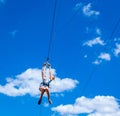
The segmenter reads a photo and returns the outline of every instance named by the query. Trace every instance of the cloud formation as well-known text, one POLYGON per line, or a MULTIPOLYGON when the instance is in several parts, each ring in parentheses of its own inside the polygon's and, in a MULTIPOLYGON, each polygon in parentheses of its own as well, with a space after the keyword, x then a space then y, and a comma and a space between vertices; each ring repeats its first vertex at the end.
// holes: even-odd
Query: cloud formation
POLYGON ((82 7, 84 8, 82 10, 84 15, 89 17, 92 16, 97 16, 101 13, 98 11, 92 10, 92 4, 90 3, 88 4, 82 7))
POLYGON ((108 61, 112 60, 111 59, 111 55, 108 53, 102 53, 104 52, 100 53, 101 54, 97 57, 99 58, 92 63, 97 65, 101 63, 102 63, 103 60, 108 61))
POLYGON ((98 37, 92 40, 90 40, 82 44, 85 46, 85 45, 91 47, 94 45, 98 45, 97 44, 104 46, 102 45, 105 45, 104 41, 100 39, 102 38, 100 37, 98 37))
POLYGON ((85 114, 87 115, 85 116, 120 116, 120 108, 118 103, 116 99, 112 96, 96 96, 93 98, 87 98, 83 96, 81 97, 80 97, 76 99, 74 104, 70 104, 64 105, 62 104, 56 107, 54 107, 53 106, 52 111, 57 112, 62 116, 77 116, 84 113, 85 114))
POLYGON ((80 3, 77 3, 74 8, 75 11, 77 11, 83 7, 83 5, 80 1, 80 3))
POLYGON ((102 35, 102 33, 100 29, 101 28, 95 27, 96 28, 91 27, 93 28, 87 26, 85 29, 85 31, 88 35, 88 33, 92 34, 96 34, 98 36, 102 35))
MULTIPOLYGON (((10 96, 23 96, 27 94, 28 94, 35 97, 39 95, 39 93, 40 93, 38 89, 40 84, 41 81, 42 83, 41 71, 40 69, 34 68, 35 69, 30 68, 28 69, 24 72, 18 75, 16 75, 14 79, 10 77, 6 78, 6 82, 7 81, 5 85, 0 85, 0 93, 10 96)), ((70 78, 64 78, 62 79, 58 77, 56 77, 55 81, 52 82, 51 85, 50 91, 53 93, 58 93, 66 91, 69 91, 75 88, 78 83, 78 81, 76 80, 74 80, 70 78)), ((57 74, 56 73, 55 69, 52 69, 53 74, 57 74)))
POLYGON ((96 33, 97 35, 101 35, 101 30, 98 28, 96 28, 96 33))
POLYGON ((106 60, 109 61, 111 60, 111 58, 110 54, 106 53, 102 53, 97 57, 100 59, 106 60))
POLYGON ((117 56, 120 54, 120 44, 116 43, 116 48, 114 50, 114 55, 117 56))
POLYGON ((84 4, 80 2, 81 3, 77 3, 74 8, 75 11, 77 11, 81 10, 84 15, 88 17, 94 16, 98 16, 100 13, 100 12, 92 9, 92 5, 93 4, 89 3, 86 5, 84 5, 84 4))

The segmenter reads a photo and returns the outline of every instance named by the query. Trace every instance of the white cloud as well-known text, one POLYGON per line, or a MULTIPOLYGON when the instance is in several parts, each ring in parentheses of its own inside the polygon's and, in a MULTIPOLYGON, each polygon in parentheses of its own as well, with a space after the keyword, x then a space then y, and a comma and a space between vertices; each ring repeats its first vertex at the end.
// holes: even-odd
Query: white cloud
POLYGON ((101 35, 101 31, 100 28, 96 27, 96 28, 91 27, 93 28, 87 27, 86 26, 85 31, 86 33, 90 33, 94 34, 94 33, 99 36, 101 35))
POLYGON ((86 41, 88 42, 83 43, 83 45, 88 45, 86 46, 92 47, 94 45, 98 44, 103 46, 104 45, 105 45, 104 41, 100 39, 102 38, 98 37, 92 40, 86 41))
POLYGON ((94 33, 98 35, 99 37, 101 35, 101 31, 100 28, 96 27, 95 30, 92 26, 92 28, 88 27, 85 28, 87 34, 88 33, 94 33))
POLYGON ((75 88, 77 83, 78 84, 78 81, 77 80, 74 80, 69 78, 64 78, 64 79, 56 78, 54 83, 51 83, 51 86, 52 88, 51 88, 51 92, 62 92, 67 90, 71 90, 75 88), (53 87, 52 86, 53 86, 53 87))
POLYGON ((119 42, 120 40, 120 38, 114 38, 115 43, 116 42, 119 42))
POLYGON ((75 11, 81 10, 84 15, 89 17, 93 16, 97 16, 101 13, 98 11, 96 11, 92 9, 92 4, 90 3, 86 5, 84 5, 84 4, 80 2, 81 3, 77 3, 74 8, 75 11))
POLYGON ((88 17, 92 16, 96 16, 100 14, 100 12, 99 11, 91 10, 92 8, 92 6, 90 2, 89 4, 85 5, 82 10, 84 15, 88 16, 88 17))
POLYGON ((96 34, 101 35, 101 30, 98 28, 96 28, 96 34))
MULTIPOLYGON (((41 72, 41 70, 36 68, 32 69, 31 67, 30 69, 28 69, 24 72, 16 76, 15 77, 14 79, 10 77, 11 78, 6 78, 6 82, 7 81, 5 85, 0 85, 0 93, 5 94, 9 96, 22 96, 28 94, 32 96, 38 96, 40 92, 39 91, 38 89, 41 81, 42 81, 41 72)), ((68 78, 65 78, 61 79, 58 77, 56 77, 55 81, 52 82, 51 85, 50 91, 53 93, 57 93, 66 91, 74 89, 78 83, 78 82, 79 81, 68 78)), ((55 74, 56 73, 55 69, 52 69, 53 74, 55 74)))
POLYGON ((114 55, 117 56, 120 54, 120 44, 116 43, 116 48, 114 50, 114 55))
POLYGON ((98 59, 94 61, 93 64, 99 65, 102 61, 103 60, 98 60, 98 59))
POLYGON ((110 61, 111 59, 111 55, 107 53, 101 53, 98 57, 98 59, 97 59, 92 63, 98 65, 101 63, 102 63, 103 60, 110 61))
POLYGON ((96 96, 92 99, 93 98, 87 98, 83 96, 81 97, 80 97, 76 99, 74 104, 72 104, 62 105, 62 104, 56 107, 54 107, 53 106, 52 111, 57 112, 61 114, 61 116, 76 116, 81 114, 84 113, 88 116, 120 116, 120 108, 118 103, 116 99, 112 96, 96 96))
POLYGON ((1 93, 5 94, 9 96, 22 96, 27 94, 31 94, 29 95, 34 96, 38 94, 39 93, 38 89, 40 81, 41 81, 40 79, 41 71, 38 69, 30 69, 26 70, 26 71, 19 75, 17 75, 15 79, 9 78, 6 79, 7 82, 4 86, 0 85, 0 93, 1 93))
POLYGON ((98 58, 101 59, 109 61, 111 60, 111 58, 110 54, 106 53, 101 53, 99 57, 98 55, 98 58))
POLYGON ((42 104, 45 106, 43 107, 49 107, 49 103, 44 102, 46 103, 42 104))
POLYGON ((74 8, 75 11, 80 10, 78 9, 82 8, 83 4, 81 3, 77 3, 74 8))

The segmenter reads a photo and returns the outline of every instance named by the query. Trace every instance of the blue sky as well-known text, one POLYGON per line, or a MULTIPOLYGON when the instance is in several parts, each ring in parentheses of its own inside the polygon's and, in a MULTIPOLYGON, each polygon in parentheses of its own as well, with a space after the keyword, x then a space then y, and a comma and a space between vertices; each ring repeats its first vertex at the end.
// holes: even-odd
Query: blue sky
POLYGON ((56 75, 56 79, 51 84, 50 93, 51 91, 51 97, 53 104, 49 106, 46 95, 43 98, 42 104, 39 107, 37 104, 40 93, 38 89, 41 81, 41 67, 47 56, 52 20, 54 5, 54 0, 0 0, 0 71, 0 100, 1 102, 0 115, 5 116, 11 115, 12 116, 57 116, 120 116, 120 96, 119 89, 120 75, 119 71, 120 63, 120 28, 119 19, 120 13, 119 0, 70 0, 57 0, 56 14, 55 18, 53 35, 50 54, 50 62, 52 65, 52 72, 56 75))

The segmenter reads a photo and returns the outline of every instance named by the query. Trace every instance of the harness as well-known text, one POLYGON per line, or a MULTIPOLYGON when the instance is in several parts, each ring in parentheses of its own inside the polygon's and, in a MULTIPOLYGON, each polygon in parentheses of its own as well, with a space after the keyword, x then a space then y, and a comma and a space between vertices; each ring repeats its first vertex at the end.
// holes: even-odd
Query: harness
POLYGON ((49 87, 50 84, 52 80, 51 80, 47 82, 46 83, 44 78, 42 83, 41 81, 40 87, 41 86, 49 87))

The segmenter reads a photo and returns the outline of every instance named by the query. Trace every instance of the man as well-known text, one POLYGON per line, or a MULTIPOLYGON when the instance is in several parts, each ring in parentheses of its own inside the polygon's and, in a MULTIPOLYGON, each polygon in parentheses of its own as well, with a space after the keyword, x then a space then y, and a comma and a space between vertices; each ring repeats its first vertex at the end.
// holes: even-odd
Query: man
POLYGON ((41 92, 40 98, 38 102, 38 105, 40 105, 42 100, 42 98, 45 92, 47 93, 49 103, 52 104, 52 102, 50 98, 49 87, 50 82, 53 80, 54 80, 54 76, 52 74, 51 69, 51 65, 47 62, 45 62, 42 67, 42 72, 41 70, 42 76, 42 80, 43 80, 41 84, 40 85, 39 89, 41 92))

